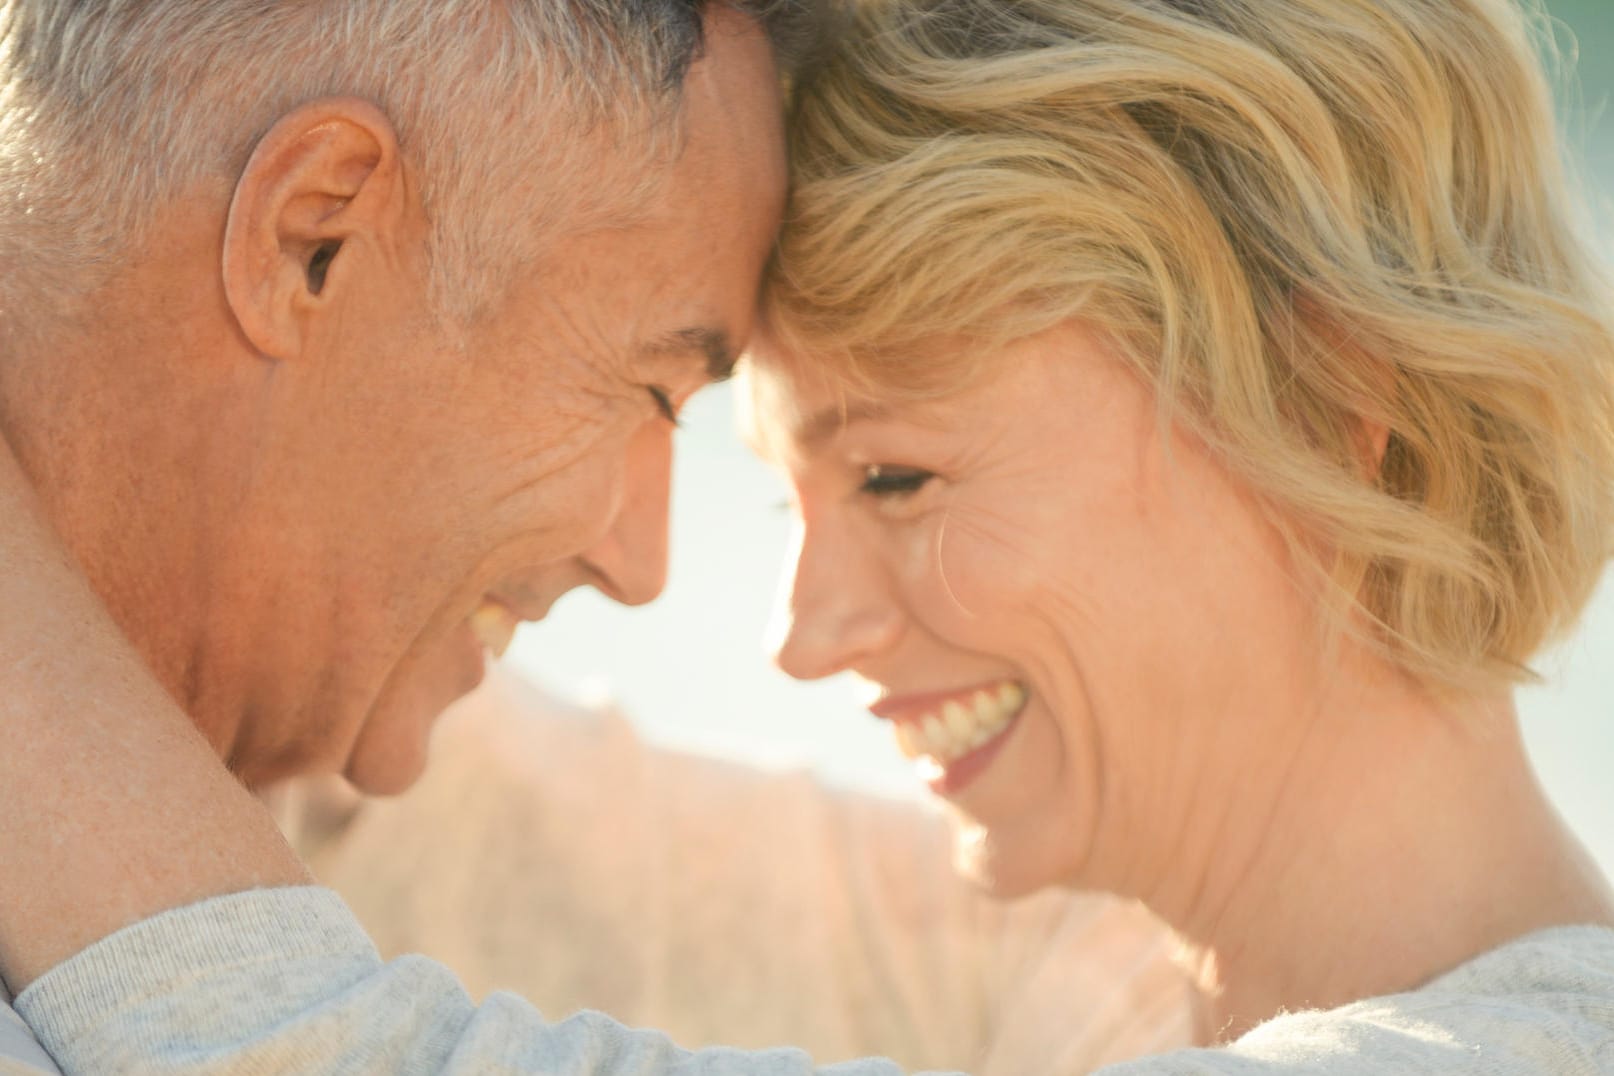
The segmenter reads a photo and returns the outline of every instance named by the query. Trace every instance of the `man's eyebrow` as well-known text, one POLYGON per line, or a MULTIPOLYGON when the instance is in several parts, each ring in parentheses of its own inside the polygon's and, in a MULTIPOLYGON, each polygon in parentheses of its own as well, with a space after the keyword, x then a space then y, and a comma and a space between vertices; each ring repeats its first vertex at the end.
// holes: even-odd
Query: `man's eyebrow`
POLYGON ((672 357, 692 354, 705 359, 707 377, 714 382, 721 382, 732 378, 738 357, 726 331, 712 327, 690 327, 669 332, 646 343, 642 350, 646 355, 654 357, 672 357))

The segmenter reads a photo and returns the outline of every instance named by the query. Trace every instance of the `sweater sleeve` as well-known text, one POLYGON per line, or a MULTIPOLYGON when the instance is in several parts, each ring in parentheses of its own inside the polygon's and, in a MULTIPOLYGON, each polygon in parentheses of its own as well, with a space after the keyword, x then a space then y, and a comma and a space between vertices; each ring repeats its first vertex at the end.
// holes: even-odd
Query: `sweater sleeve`
POLYGON ((556 1017, 581 1009, 602 1010, 634 1026, 658 1027, 686 1046, 796 1044, 826 1062, 880 1054, 912 1068, 968 1067, 979 1076, 1088 1072, 1102 1064, 1193 1042, 1192 985, 1173 961, 1176 940, 1140 906, 1095 894, 1049 892, 1009 904, 989 898, 953 872, 949 825, 939 812, 828 786, 804 774, 772 771, 647 745, 626 717, 612 709, 577 711, 496 666, 484 686, 445 715, 433 730, 431 763, 420 782, 401 797, 358 799, 344 786, 306 784, 283 791, 279 813, 290 837, 319 880, 340 893, 385 957, 419 951, 453 969, 474 999, 509 989, 556 1017))
POLYGON ((840 1076, 897 1076, 891 1062, 870 1060, 816 1069, 801 1051, 682 1050, 660 1033, 628 1029, 600 1014, 586 1012, 552 1024, 514 994, 494 994, 478 1007, 446 968, 416 955, 383 963, 366 934, 336 894, 319 887, 290 887, 229 895, 158 915, 100 941, 40 978, 18 997, 15 1006, 68 1075, 83 1073, 261 1074, 280 1073, 534 1073, 608 1076, 741 1073, 780 1076, 818 1072, 840 1076))
POLYGON ((10 1006, 10 996, 0 984, 0 1073, 9 1076, 46 1076, 60 1071, 37 1041, 34 1035, 10 1006))

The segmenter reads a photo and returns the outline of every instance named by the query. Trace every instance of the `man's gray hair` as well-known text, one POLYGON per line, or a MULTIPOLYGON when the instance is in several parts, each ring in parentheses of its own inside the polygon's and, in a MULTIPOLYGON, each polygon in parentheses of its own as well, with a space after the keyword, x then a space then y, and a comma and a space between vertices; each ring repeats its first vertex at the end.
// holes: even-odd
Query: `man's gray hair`
POLYGON ((771 35, 785 70, 812 45, 816 21, 814 0, 0 0, 0 265, 0 316, 13 333, 24 319, 73 314, 77 300, 123 263, 156 209, 207 180, 232 184, 258 138, 282 115, 300 103, 329 95, 356 95, 376 103, 392 118, 432 219, 433 264, 440 300, 455 318, 470 316, 543 238, 534 220, 582 220, 606 193, 580 171, 583 137, 615 126, 644 139, 647 154, 663 144, 686 72, 701 53, 703 11, 710 4, 725 4, 757 18, 771 35), (523 227, 513 227, 509 212, 524 213, 523 227))

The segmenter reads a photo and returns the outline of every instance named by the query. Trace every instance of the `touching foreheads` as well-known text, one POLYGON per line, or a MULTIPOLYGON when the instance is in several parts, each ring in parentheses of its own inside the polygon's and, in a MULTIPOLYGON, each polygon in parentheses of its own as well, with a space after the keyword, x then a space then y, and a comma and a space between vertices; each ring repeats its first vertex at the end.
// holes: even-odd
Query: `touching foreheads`
MULTIPOLYGON (((376 104, 392 119, 431 218, 435 283, 444 307, 465 316, 493 294, 511 265, 535 256, 546 235, 536 221, 584 222, 627 193, 588 167, 589 144, 632 145, 622 134, 640 137, 647 155, 667 148, 685 73, 700 54, 705 0, 517 0, 471 5, 448 0, 7 0, 0 8, 0 257, 9 268, 0 287, 0 314, 14 331, 22 320, 73 316, 77 303, 138 245, 154 211, 202 183, 233 182, 258 137, 284 112, 314 98, 351 94, 376 104), (511 227, 512 206, 525 226, 511 227)), ((758 18, 776 44, 783 69, 812 43, 816 22, 812 0, 716 0, 758 18)))

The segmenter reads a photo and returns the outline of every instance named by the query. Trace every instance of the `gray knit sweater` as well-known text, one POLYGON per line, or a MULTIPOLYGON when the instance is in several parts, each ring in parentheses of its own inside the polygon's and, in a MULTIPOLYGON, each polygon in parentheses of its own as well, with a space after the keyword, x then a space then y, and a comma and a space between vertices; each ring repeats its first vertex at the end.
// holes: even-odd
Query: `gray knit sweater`
MULTIPOLYGON (((414 956, 384 964, 341 900, 328 890, 305 886, 232 895, 167 913, 110 936, 47 974, 16 999, 17 1008, 67 1073, 351 1073, 738 1074, 773 1076, 821 1071, 853 1076, 896 1073, 889 1061, 863 1061, 817 1070, 800 1051, 680 1050, 656 1032, 631 1031, 594 1012, 547 1024, 532 1007, 510 995, 494 994, 478 1008, 442 966, 414 956)), ((1485 1076, 1589 1076, 1614 1073, 1614 930, 1582 926, 1542 932, 1494 950, 1410 994, 1374 999, 1328 1012, 1293 1014, 1270 1021, 1226 1049, 1177 1052, 1103 1069, 1105 1076, 1257 1076, 1261 1074, 1476 1073, 1485 1076)))

